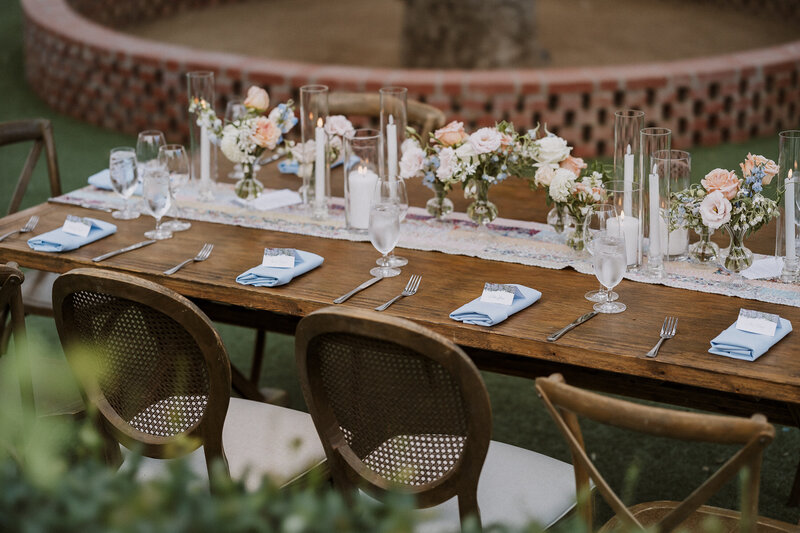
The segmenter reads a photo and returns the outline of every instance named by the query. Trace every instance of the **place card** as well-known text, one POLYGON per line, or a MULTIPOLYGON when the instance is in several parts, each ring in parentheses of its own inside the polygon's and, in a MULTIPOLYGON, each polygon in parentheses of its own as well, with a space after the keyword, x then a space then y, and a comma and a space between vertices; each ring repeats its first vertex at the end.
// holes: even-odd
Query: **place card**
POLYGON ((88 219, 79 217, 72 215, 67 215, 66 219, 61 230, 68 234, 86 238, 89 234, 92 227, 92 221, 88 219))
POLYGON ((277 268, 293 268, 295 265, 295 249, 289 248, 265 248, 262 262, 262 266, 277 268))
POLYGON ((744 309, 741 309, 736 323, 736 328, 740 330, 757 334, 769 336, 774 336, 777 328, 780 322, 779 316, 774 314, 765 313, 757 311, 744 309))
POLYGON ((516 296, 522 297, 523 295, 515 285, 505 284, 485 283, 484 289, 480 299, 481 302, 505 305, 510 306, 516 296))

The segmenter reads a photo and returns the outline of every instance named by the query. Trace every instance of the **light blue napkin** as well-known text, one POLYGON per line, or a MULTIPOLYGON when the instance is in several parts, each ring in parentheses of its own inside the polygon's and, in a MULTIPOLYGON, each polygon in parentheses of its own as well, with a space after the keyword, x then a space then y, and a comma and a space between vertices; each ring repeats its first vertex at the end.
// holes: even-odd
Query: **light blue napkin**
POLYGON ((710 353, 743 360, 754 361, 770 349, 775 344, 792 331, 792 326, 789 320, 781 318, 774 336, 763 335, 744 331, 737 329, 735 323, 729 327, 711 341, 710 353))
POLYGON ((117 230, 117 226, 111 223, 91 218, 86 218, 87 221, 91 221, 92 225, 89 234, 85 237, 65 233, 61 227, 29 239, 27 243, 32 250, 50 252, 63 252, 70 251, 115 233, 117 230))
MULTIPOLYGON (((299 162, 296 160, 287 160, 285 159, 278 162, 278 167, 280 172, 286 174, 297 174, 299 169, 299 162)), ((348 165, 348 169, 361 160, 356 156, 351 156, 350 164, 348 165)), ((331 164, 331 169, 335 168, 343 164, 343 158, 341 158, 331 164)))
POLYGON ((294 278, 303 274, 317 267, 323 263, 324 258, 313 253, 299 250, 295 250, 295 266, 292 268, 279 268, 260 265, 250 269, 237 277, 236 282, 240 284, 261 287, 271 287, 283 285, 290 282, 294 278))
POLYGON ((481 302, 479 297, 462 306, 450 314, 450 318, 464 323, 485 326, 492 326, 505 320, 511 315, 528 307, 540 299, 542 293, 528 287, 516 284, 510 284, 517 287, 522 296, 516 295, 511 305, 506 306, 501 304, 481 302))
MULTIPOLYGON (((113 187, 111 181, 109 169, 105 169, 94 174, 88 178, 88 183, 99 189, 113 191, 113 187)), ((133 194, 136 195, 141 196, 142 192, 142 184, 139 180, 133 194)))

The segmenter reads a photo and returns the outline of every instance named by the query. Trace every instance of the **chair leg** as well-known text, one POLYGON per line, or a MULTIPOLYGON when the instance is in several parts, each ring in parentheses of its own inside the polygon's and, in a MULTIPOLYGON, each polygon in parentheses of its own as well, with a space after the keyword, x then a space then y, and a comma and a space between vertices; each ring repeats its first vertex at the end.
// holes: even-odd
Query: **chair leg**
POLYGON ((258 328, 256 333, 254 350, 250 373, 250 381, 257 385, 258 385, 260 378, 266 341, 266 330, 258 328))
MULTIPOLYGON (((795 475, 792 488, 788 499, 787 506, 794 507, 800 506, 800 463, 798 463, 797 469, 795 475)), ((800 427, 800 409, 790 404, 786 404, 794 421, 796 427, 800 427)))

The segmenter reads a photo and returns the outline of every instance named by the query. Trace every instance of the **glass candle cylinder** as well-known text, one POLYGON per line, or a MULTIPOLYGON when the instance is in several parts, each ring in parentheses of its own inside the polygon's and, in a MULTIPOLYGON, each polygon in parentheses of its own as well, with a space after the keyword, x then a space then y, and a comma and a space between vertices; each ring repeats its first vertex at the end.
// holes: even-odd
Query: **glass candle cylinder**
MULTIPOLYGON (((217 147, 212 141, 212 134, 205 127, 198 124, 198 117, 196 112, 190 114, 190 172, 191 178, 198 186, 200 197, 203 201, 213 201, 215 184, 217 177, 217 147)), ((187 82, 189 102, 204 102, 213 110, 215 97, 214 73, 210 71, 196 71, 187 73, 187 82)))
POLYGON ((665 256, 670 260, 688 260, 689 231, 679 209, 671 210, 671 199, 673 194, 688 189, 691 183, 691 156, 689 152, 678 150, 669 151, 661 151, 654 153, 652 158, 659 176, 668 176, 668 179, 663 179, 661 184, 662 200, 660 208, 663 214, 660 224, 660 242, 664 248, 665 256))
POLYGON ((620 236, 625 238, 627 270, 639 270, 643 260, 643 222, 642 192, 639 183, 630 184, 622 180, 612 180, 605 185, 608 196, 607 202, 615 207, 617 216, 607 221, 607 229, 613 236, 620 236))
MULTIPOLYGON (((640 132, 644 126, 644 112, 639 110, 628 109, 615 112, 614 175, 614 179, 627 183, 629 192, 634 184, 641 184, 641 177, 638 164, 640 153, 640 132)), ((622 208, 631 213, 631 206, 627 204, 622 208)), ((631 197, 629 193, 626 197, 629 202, 631 197)))
POLYGON ((796 282, 800 280, 800 244, 798 226, 800 222, 800 130, 787 130, 779 133, 779 149, 777 185, 780 194, 778 226, 776 230, 776 256, 783 257, 783 266, 781 276, 783 282, 796 282))
POLYGON ((407 88, 401 87, 385 87, 380 89, 380 128, 385 140, 385 159, 387 167, 386 174, 390 180, 396 179, 399 171, 400 148, 405 138, 407 122, 407 88))
MULTIPOLYGON (((299 162, 298 173, 304 182, 299 191, 304 205, 314 207, 315 211, 321 212, 326 200, 319 202, 319 210, 315 201, 317 190, 329 191, 328 182, 324 181, 317 185, 317 174, 327 181, 329 174, 329 161, 324 164, 324 169, 316 170, 319 148, 316 143, 319 135, 317 128, 324 125, 329 113, 328 100, 329 88, 324 85, 307 85, 300 88, 301 137, 304 144, 304 149, 299 151, 306 158, 299 162)), ((324 135, 324 159, 327 160, 327 135, 324 135)))
POLYGON ((657 154, 668 155, 671 149, 671 130, 664 128, 645 128, 641 130, 641 141, 640 174, 643 178, 642 185, 644 216, 643 227, 644 235, 647 239, 645 272, 650 275, 660 277, 665 276, 664 262, 668 255, 668 243, 661 241, 661 224, 668 224, 667 213, 664 208, 668 203, 668 185, 670 178, 670 162, 669 158, 663 160, 660 167, 656 158, 657 154))
POLYGON ((380 131, 373 129, 357 129, 346 134, 344 142, 344 185, 346 224, 349 229, 362 233, 366 233, 369 227, 369 218, 372 199, 376 184, 381 178, 383 166, 383 145, 380 131))

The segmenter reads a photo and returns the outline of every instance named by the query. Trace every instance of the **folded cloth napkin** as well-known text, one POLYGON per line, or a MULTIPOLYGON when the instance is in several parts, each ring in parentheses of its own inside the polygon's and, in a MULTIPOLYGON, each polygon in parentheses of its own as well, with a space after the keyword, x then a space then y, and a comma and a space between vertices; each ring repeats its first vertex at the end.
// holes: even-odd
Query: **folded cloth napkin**
MULTIPOLYGON (((94 174, 88 178, 88 183, 99 189, 113 191, 113 187, 111 181, 109 169, 105 169, 94 174)), ((133 194, 141 196, 142 192, 142 185, 139 180, 133 194)))
POLYGON ((789 320, 781 318, 774 336, 763 335, 744 331, 737 329, 735 323, 729 327, 712 340, 709 353, 750 361, 754 361, 770 349, 775 344, 792 331, 792 326, 789 320))
POLYGON ((324 259, 320 256, 313 253, 299 250, 295 250, 295 266, 292 268, 283 268, 269 267, 261 265, 255 267, 241 274, 236 278, 236 282, 245 285, 250 285, 260 287, 271 287, 283 285, 290 282, 294 278, 303 274, 317 267, 323 263, 324 259))
POLYGON ((37 251, 54 252, 64 252, 73 250, 117 232, 117 226, 111 223, 96 219, 90 218, 85 218, 86 221, 91 221, 92 225, 89 234, 85 237, 74 235, 64 232, 61 227, 31 238, 27 242, 29 247, 37 251))
MULTIPOLYGON (((278 164, 279 172, 286 174, 297 174, 299 170, 299 162, 296 160, 281 160, 278 164)), ((361 160, 356 156, 352 156, 349 164, 348 169, 361 160)), ((343 164, 343 158, 341 158, 331 164, 331 169, 335 168, 343 164)))
POLYGON ((540 299, 541 293, 538 291, 522 285, 514 284, 510 284, 517 287, 522 296, 515 295, 511 305, 507 305, 482 302, 479 297, 462 306, 450 314, 450 318, 465 323, 486 326, 491 326, 503 321, 513 314, 531 305, 540 299))

